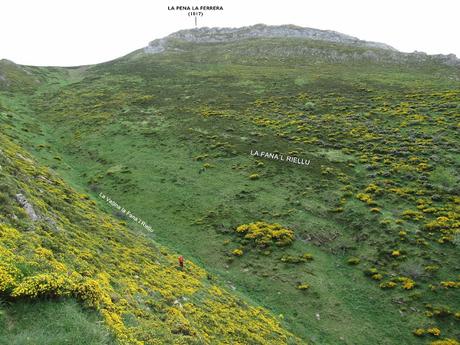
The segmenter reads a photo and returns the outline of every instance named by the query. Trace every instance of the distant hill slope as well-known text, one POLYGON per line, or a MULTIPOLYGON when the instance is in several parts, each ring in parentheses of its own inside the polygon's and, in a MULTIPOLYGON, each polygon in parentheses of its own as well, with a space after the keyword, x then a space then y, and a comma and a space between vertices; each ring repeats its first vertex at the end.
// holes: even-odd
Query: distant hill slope
POLYGON ((29 71, 27 67, 20 66, 11 61, 3 59, 4 60, 0 60, 0 90, 5 89, 13 89, 20 85, 23 91, 27 86, 31 87, 36 86, 40 81, 29 71))

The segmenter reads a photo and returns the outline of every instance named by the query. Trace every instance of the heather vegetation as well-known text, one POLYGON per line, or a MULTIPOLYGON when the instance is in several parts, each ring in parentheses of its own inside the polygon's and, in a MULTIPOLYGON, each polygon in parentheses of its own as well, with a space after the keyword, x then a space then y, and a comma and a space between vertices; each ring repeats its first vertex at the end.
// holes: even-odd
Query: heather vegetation
MULTIPOLYGON (((176 42, 172 50, 150 56, 139 51, 112 62, 78 69, 29 69, 37 83, 27 80, 25 93, 20 88, 23 78, 0 89, 1 159, 0 211, 2 260, 0 264, 0 296, 12 306, 22 300, 51 299, 78 300, 86 309, 87 318, 100 317, 119 342, 171 343, 288 344, 460 344, 460 176, 460 69, 429 61, 393 61, 385 51, 373 50, 381 58, 362 62, 363 48, 300 39, 253 39, 235 42, 214 44, 176 42), (151 225, 153 234, 116 211, 97 196, 102 191, 151 225), (252 149, 309 159, 308 167, 249 155, 252 149), (32 223, 14 196, 22 192, 44 217, 32 223), (178 254, 186 256, 186 271, 178 271, 174 264, 178 254), (30 163, 24 147, 41 163, 30 163), (340 54, 340 60, 327 55, 328 49, 340 54)), ((106 330, 97 330, 102 342, 107 340, 106 330)), ((24 74, 8 71, 13 79, 24 74)))

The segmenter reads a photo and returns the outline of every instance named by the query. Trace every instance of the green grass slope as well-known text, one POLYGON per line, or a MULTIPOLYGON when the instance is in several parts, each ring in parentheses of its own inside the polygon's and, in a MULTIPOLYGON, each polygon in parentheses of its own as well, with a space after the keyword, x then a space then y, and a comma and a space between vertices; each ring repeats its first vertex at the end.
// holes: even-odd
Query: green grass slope
MULTIPOLYGON (((50 343, 63 344, 77 335, 74 329, 92 321, 90 317, 79 314, 74 305, 66 303, 56 306, 41 303, 35 306, 27 306, 24 302, 70 298, 78 300, 86 307, 97 311, 120 344, 293 344, 301 342, 282 328, 277 320, 262 308, 252 306, 218 286, 214 277, 187 259, 184 271, 177 268, 177 256, 143 236, 129 231, 124 224, 100 212, 88 195, 77 193, 47 169, 39 165, 23 150, 2 134, 0 138, 0 200, 0 298, 9 304, 10 313, 19 320, 28 309, 42 310, 42 325, 53 310, 59 309, 54 325, 64 324, 56 329, 42 329, 40 335, 38 325, 20 330, 4 324, 2 338, 21 343, 21 337, 38 335, 35 344, 47 337, 50 343), (60 334, 66 335, 61 339, 56 339, 60 334), (68 308, 69 314, 63 314, 68 308)), ((94 325, 94 337, 101 336, 101 331, 94 325)), ((88 333, 82 341, 93 336, 88 333)))
POLYGON ((82 309, 81 305, 71 300, 58 301, 50 300, 37 300, 33 301, 19 301, 0 307, 0 344, 5 345, 52 345, 71 344, 94 345, 102 345, 117 344, 110 332, 103 324, 103 320, 94 312, 90 312, 82 309))
POLYGON ((457 172, 460 167, 458 134, 460 110, 459 69, 431 59, 422 62, 411 58, 399 60, 378 49, 372 51, 377 57, 370 58, 369 50, 325 42, 294 39, 255 39, 221 44, 194 44, 178 41, 165 53, 150 55, 138 51, 122 59, 83 69, 53 71, 53 78, 37 87, 33 95, 16 92, 13 97, 0 96, 2 128, 72 185, 96 199, 98 206, 126 223, 133 232, 167 245, 206 268, 229 289, 272 311, 293 334, 312 344, 458 344, 460 320, 459 269, 460 186, 457 172), (154 228, 153 235, 98 197, 102 192, 154 228), (309 166, 252 156, 251 149, 310 159, 309 166))

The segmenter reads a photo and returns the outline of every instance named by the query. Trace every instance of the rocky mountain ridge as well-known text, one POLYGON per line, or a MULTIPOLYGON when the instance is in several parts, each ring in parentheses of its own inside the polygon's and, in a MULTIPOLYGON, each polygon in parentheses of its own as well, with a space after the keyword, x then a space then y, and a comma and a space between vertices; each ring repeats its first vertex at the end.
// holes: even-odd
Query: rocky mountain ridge
POLYGON ((345 53, 329 49, 306 48, 302 47, 294 50, 281 47, 279 52, 272 49, 270 53, 292 55, 310 55, 326 57, 329 62, 342 62, 349 59, 355 60, 371 60, 380 63, 388 62, 393 63, 420 63, 432 61, 451 66, 460 66, 460 59, 454 54, 442 54, 430 55, 426 53, 417 51, 410 53, 401 52, 387 44, 362 40, 358 38, 330 30, 322 30, 291 25, 272 26, 261 24, 237 28, 205 27, 178 31, 163 38, 151 41, 148 46, 144 48, 144 52, 150 54, 160 53, 169 50, 175 50, 174 41, 181 41, 195 43, 221 43, 236 42, 253 38, 299 38, 330 43, 334 43, 348 47, 358 48, 359 52, 345 53))
POLYGON ((375 42, 361 40, 355 37, 347 35, 331 30, 322 30, 291 25, 287 25, 271 26, 263 24, 256 24, 256 25, 237 28, 202 27, 201 28, 181 30, 169 35, 164 38, 155 40, 149 43, 148 47, 145 48, 146 52, 155 53, 165 50, 165 43, 171 39, 177 39, 190 42, 205 43, 231 42, 251 38, 281 38, 285 37, 298 38, 302 38, 332 42, 336 43, 351 44, 363 47, 377 48, 396 51, 396 49, 386 44, 375 42))

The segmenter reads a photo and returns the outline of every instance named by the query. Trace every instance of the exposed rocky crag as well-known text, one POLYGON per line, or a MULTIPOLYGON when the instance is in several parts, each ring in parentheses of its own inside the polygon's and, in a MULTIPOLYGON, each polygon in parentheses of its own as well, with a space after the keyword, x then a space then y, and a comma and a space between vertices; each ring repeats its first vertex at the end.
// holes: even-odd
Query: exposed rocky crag
POLYGON ((32 205, 26 198, 23 194, 19 193, 15 195, 18 202, 24 209, 24 210, 29 217, 32 221, 36 221, 40 219, 40 218, 35 211, 32 205))
POLYGON ((152 41, 146 49, 149 52, 158 52, 165 48, 165 44, 170 39, 178 39, 190 42, 205 43, 228 42, 251 38, 280 38, 287 37, 312 39, 338 43, 351 44, 363 47, 370 47, 396 51, 393 47, 382 43, 365 41, 359 39, 354 37, 330 30, 322 30, 310 28, 306 28, 292 25, 269 26, 262 24, 257 25, 238 28, 210 28, 206 27, 179 31, 159 40, 152 41))

